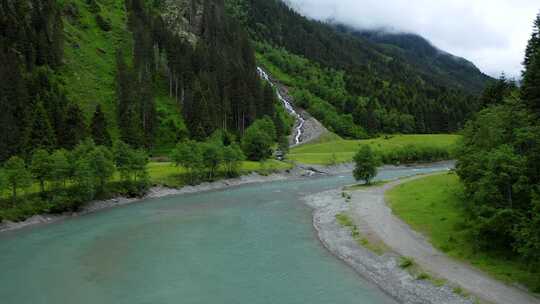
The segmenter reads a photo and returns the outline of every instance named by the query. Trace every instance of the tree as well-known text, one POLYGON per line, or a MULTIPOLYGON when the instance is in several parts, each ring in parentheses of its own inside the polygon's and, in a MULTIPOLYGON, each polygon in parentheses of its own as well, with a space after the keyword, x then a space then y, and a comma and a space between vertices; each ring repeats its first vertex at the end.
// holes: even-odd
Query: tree
POLYGON ((362 180, 369 185, 371 181, 377 174, 378 159, 373 152, 370 146, 366 145, 362 145, 360 149, 354 157, 355 167, 353 174, 354 177, 357 181, 362 180))
POLYGON ((223 159, 226 171, 227 177, 234 177, 238 175, 240 166, 245 157, 239 145, 235 143, 224 147, 223 154, 223 159))
POLYGON ((248 159, 256 161, 267 159, 272 156, 272 146, 276 138, 275 128, 272 121, 268 118, 263 118, 265 119, 258 120, 247 129, 242 140, 242 148, 248 159))
POLYGON ((56 144, 56 140, 54 132, 49 120, 47 113, 41 101, 38 101, 35 107, 33 112, 32 121, 27 139, 26 147, 30 151, 41 148, 43 149, 50 150, 54 148, 56 144))
POLYGON ((51 171, 51 161, 49 153, 47 151, 42 149, 39 149, 34 152, 32 156, 30 170, 34 179, 38 181, 40 186, 40 192, 43 194, 45 191, 45 182, 49 179, 51 171))
POLYGON ((205 166, 209 172, 209 178, 211 181, 214 177, 219 167, 223 162, 223 145, 211 142, 208 142, 202 145, 202 150, 203 162, 205 166))
POLYGON ((201 146, 196 142, 191 140, 184 142, 178 143, 174 150, 172 151, 171 158, 177 166, 181 166, 187 170, 190 182, 190 183, 194 183, 196 177, 204 166, 204 163, 201 146))
POLYGON ((91 134, 94 141, 97 145, 110 147, 112 144, 111 138, 108 129, 107 121, 106 120, 105 115, 101 108, 101 105, 97 105, 95 112, 92 119, 91 126, 91 134))
POLYGON ((64 147, 68 149, 72 149, 84 139, 87 137, 87 128, 83 112, 77 104, 70 104, 66 111, 66 115, 65 128, 62 142, 64 147))
POLYGON ((148 187, 148 173, 147 168, 148 160, 148 156, 144 150, 135 150, 125 143, 121 141, 115 143, 113 150, 113 158, 117 169, 120 173, 122 179, 128 188, 128 191, 133 195, 140 195, 148 187))
POLYGON ((536 115, 540 117, 540 14, 538 14, 534 24, 534 30, 526 50, 526 54, 524 62, 525 68, 523 75, 522 94, 521 94, 524 101, 527 105, 536 115))
POLYGON ((67 181, 71 175, 71 167, 69 160, 69 153, 65 150, 61 149, 52 153, 50 157, 50 175, 49 173, 51 179, 54 183, 56 188, 60 188, 61 186, 65 187, 67 181))
POLYGON ((4 168, 4 172, 6 181, 11 189, 12 195, 12 202, 15 203, 17 199, 18 190, 27 188, 31 185, 32 181, 30 172, 27 169, 23 160, 17 156, 13 156, 5 163, 4 168))
POLYGON ((120 173, 121 178, 124 182, 128 182, 130 179, 130 165, 132 157, 133 150, 130 146, 125 143, 121 141, 117 141, 114 145, 113 150, 113 156, 116 167, 120 173))
POLYGON ((98 186, 97 191, 103 191, 107 182, 113 175, 115 171, 115 168, 112 154, 109 149, 103 146, 99 146, 88 154, 89 165, 92 170, 93 176, 95 180, 95 184, 98 186))

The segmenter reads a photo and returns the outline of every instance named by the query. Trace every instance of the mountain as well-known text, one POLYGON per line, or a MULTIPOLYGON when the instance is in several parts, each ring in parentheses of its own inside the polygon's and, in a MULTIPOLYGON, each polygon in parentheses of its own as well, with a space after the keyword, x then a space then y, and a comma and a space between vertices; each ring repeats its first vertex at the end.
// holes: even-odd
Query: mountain
POLYGON ((178 141, 189 139, 204 140, 219 130, 225 130, 239 140, 255 121, 269 116, 276 129, 276 138, 286 136, 292 121, 271 93, 271 89, 258 78, 256 67, 262 64, 276 78, 289 87, 289 92, 296 100, 296 106, 304 108, 331 130, 346 138, 363 138, 382 133, 413 133, 453 132, 460 129, 467 118, 478 108, 475 96, 489 79, 465 61, 437 52, 419 37, 366 34, 331 24, 309 20, 278 0, 5 0, 0 5, 0 126, 0 161, 16 154, 28 156, 35 149, 71 149, 84 138, 102 136, 95 141, 109 143, 120 139, 133 146, 165 155, 178 141))
POLYGON ((396 33, 383 30, 356 30, 343 24, 336 24, 336 28, 340 31, 369 40, 371 42, 375 43, 380 47, 415 66, 418 70, 427 75, 436 75, 441 79, 447 79, 448 85, 457 87, 474 92, 481 92, 485 86, 486 82, 492 79, 483 73, 471 62, 464 58, 458 57, 439 49, 431 44, 428 40, 419 35, 411 33, 396 33))
POLYGON ((345 137, 360 137, 362 132, 350 131, 359 127, 369 134, 401 132, 431 133, 436 132, 452 132, 460 129, 469 116, 478 109, 477 96, 491 79, 465 60, 457 59, 434 48, 419 36, 381 35, 360 33, 343 26, 312 20, 303 16, 284 2, 277 0, 247 0, 248 6, 246 23, 254 40, 263 42, 264 47, 259 49, 259 58, 287 80, 298 93, 301 103, 308 111, 318 113, 315 117, 324 122, 327 127, 345 137), (319 79, 318 88, 313 85, 314 79, 319 79), (335 80, 324 84, 324 80, 330 78, 335 80))

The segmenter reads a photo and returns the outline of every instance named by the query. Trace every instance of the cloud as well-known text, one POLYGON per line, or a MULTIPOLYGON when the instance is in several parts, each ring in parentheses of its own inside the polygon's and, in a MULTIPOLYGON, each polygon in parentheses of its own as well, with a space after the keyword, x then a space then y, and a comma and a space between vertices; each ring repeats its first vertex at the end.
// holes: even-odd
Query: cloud
POLYGON ((332 19, 360 29, 374 29, 385 28, 397 31, 416 33, 428 39, 436 46, 443 50, 472 61, 485 73, 496 76, 503 72, 512 77, 520 77, 524 51, 532 30, 532 23, 536 15, 540 10, 540 1, 536 0, 372 0, 288 0, 289 3, 301 13, 309 17, 320 20, 332 19))

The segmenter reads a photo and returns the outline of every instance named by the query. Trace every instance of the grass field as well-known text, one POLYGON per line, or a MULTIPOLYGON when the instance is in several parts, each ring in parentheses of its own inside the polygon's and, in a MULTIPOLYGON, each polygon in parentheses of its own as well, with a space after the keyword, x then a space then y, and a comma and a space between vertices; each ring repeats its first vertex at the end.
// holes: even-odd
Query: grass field
MULTIPOLYGON (((184 180, 183 176, 186 172, 186 170, 180 167, 175 166, 173 163, 167 162, 153 162, 148 165, 149 174, 151 182, 154 184, 172 187, 180 187, 184 185, 184 180)), ((272 172, 289 169, 293 168, 292 164, 275 160, 270 160, 263 162, 254 162, 248 161, 242 162, 240 169, 241 174, 244 174, 252 172, 257 172, 261 174, 268 174, 272 172)))
POLYGON ((390 153, 409 146, 413 146, 421 148, 439 148, 447 150, 452 150, 460 137, 459 135, 438 134, 434 135, 398 135, 366 140, 345 140, 334 137, 330 137, 322 142, 305 144, 298 147, 293 148, 288 156, 289 159, 300 163, 326 165, 336 163, 351 162, 360 145, 365 144, 369 145, 378 153, 390 153))
POLYGON ((475 250, 474 245, 468 236, 466 217, 464 211, 461 207, 463 199, 463 189, 458 176, 452 173, 443 174, 430 176, 406 183, 396 187, 387 193, 386 197, 394 213, 406 222, 414 229, 428 237, 433 245, 450 256, 469 263, 502 281, 510 283, 517 282, 533 289, 538 287, 539 274, 519 261, 475 250))

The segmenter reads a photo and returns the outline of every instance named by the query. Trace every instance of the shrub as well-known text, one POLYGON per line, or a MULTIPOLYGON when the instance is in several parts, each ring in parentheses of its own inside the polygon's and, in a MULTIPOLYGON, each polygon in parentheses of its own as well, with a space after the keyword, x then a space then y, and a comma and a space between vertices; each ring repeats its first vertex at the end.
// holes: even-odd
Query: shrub
POLYGON ((412 267, 415 263, 413 259, 409 257, 401 257, 400 259, 399 266, 400 268, 405 269, 412 267))

